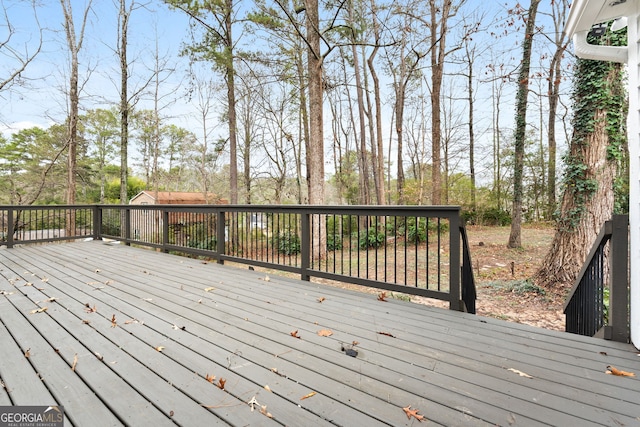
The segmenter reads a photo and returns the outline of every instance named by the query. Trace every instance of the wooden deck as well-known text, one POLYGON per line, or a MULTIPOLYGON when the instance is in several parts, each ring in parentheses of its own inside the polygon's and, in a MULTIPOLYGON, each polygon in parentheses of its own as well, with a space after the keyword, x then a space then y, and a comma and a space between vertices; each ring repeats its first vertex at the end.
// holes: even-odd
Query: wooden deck
POLYGON ((416 418, 408 418, 402 407, 420 410, 425 425, 500 425, 625 426, 640 425, 640 358, 633 346, 573 335, 394 300, 378 301, 376 296, 230 267, 101 241, 0 248, 0 405, 64 405, 67 425, 176 425, 397 426, 421 424, 416 418), (605 374, 607 365, 638 373, 636 378, 605 374), (317 334, 321 329, 334 332, 328 338, 317 334), (346 354, 354 341, 355 358, 346 354))

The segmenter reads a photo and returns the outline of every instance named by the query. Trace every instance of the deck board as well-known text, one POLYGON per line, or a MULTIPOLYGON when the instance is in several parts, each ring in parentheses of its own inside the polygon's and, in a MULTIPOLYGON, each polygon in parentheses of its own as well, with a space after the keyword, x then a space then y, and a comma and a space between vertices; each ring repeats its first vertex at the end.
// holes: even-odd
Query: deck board
MULTIPOLYGON (((193 425, 199 423, 241 425, 415 425, 415 419, 407 419, 402 407, 418 408, 433 425, 640 425, 640 384, 638 378, 622 378, 604 374, 608 365, 640 373, 640 360, 633 346, 537 328, 390 299, 383 303, 370 294, 181 257, 104 242, 81 242, 70 244, 26 246, 0 250, 0 289, 13 294, 0 296, 0 342, 13 344, 0 349, 0 360, 12 360, 11 365, 0 363, 0 378, 8 384, 0 398, 20 405, 29 401, 29 387, 12 389, 10 366, 25 374, 35 361, 34 356, 25 365, 24 346, 38 343, 38 353, 48 354, 49 365, 38 359, 38 371, 58 370, 58 376, 46 374, 45 388, 33 388, 32 402, 64 405, 72 423, 81 424, 87 410, 71 403, 61 384, 76 380, 80 400, 90 391, 94 399, 84 406, 99 408, 113 418, 111 424, 136 424, 145 417, 157 424, 193 425), (248 401, 253 397, 274 416, 270 418, 249 409, 248 401), (357 340, 358 357, 350 357, 341 352, 341 346, 357 340), (205 380, 207 374, 226 379, 224 391, 205 380), (330 338, 316 335, 321 328, 334 331, 330 338), (46 313, 27 314, 42 305, 49 305, 46 313), (75 354, 79 355, 75 372, 70 369, 75 354), (530 374, 533 378, 522 377, 509 368, 530 374), (85 304, 98 310, 87 314, 85 304), (289 335, 297 329, 300 340, 289 335), (110 327, 115 313, 117 326, 110 327), (56 302, 42 302, 55 296, 56 302)), ((33 367, 29 382, 38 382, 33 367)))

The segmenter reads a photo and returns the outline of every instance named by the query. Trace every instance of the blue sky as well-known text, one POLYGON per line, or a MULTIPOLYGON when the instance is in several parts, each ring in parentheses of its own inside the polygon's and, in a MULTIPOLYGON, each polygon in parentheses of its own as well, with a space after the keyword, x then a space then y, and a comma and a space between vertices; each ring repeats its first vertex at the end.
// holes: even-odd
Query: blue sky
MULTIPOLYGON (((15 33, 11 41, 13 46, 22 53, 35 51, 39 41, 38 23, 42 29, 44 41, 42 51, 23 73, 24 85, 0 92, 0 100, 4 105, 0 112, 0 124, 5 132, 35 125, 46 127, 53 122, 63 121, 65 116, 65 90, 68 85, 68 50, 62 25, 63 21, 62 7, 58 1, 49 1, 47 5, 38 7, 37 19, 27 1, 4 0, 3 4, 15 33)), ((184 101, 184 89, 179 88, 188 62, 177 55, 188 31, 188 20, 182 12, 169 10, 163 3, 153 2, 147 9, 140 8, 133 11, 130 22, 128 55, 131 63, 130 72, 136 76, 131 79, 131 91, 135 90, 152 72, 156 50, 156 38, 158 41, 158 56, 177 69, 166 84, 179 100, 184 101)), ((117 35, 117 7, 112 1, 94 0, 92 11, 89 15, 83 47, 80 53, 80 85, 84 84, 81 101, 85 109, 105 106, 118 100, 120 70, 115 50, 117 35)), ((77 34, 80 33, 82 18, 86 5, 84 0, 74 0, 72 4, 77 34)), ((10 58, 0 58, 0 76, 5 79, 12 64, 10 58)), ((0 37, 5 38, 8 33, 7 24, 0 20, 0 37)))

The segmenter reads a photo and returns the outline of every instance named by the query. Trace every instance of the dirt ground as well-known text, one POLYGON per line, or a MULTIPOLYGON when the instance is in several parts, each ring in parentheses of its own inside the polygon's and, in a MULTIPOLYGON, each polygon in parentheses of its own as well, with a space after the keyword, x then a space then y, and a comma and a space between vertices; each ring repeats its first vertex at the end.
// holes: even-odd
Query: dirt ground
POLYGON ((522 233, 522 249, 508 249, 506 245, 511 227, 489 227, 471 226, 467 228, 470 244, 478 297, 477 302, 477 314, 531 325, 549 329, 564 330, 565 322, 563 307, 565 296, 569 289, 563 286, 556 289, 540 288, 527 280, 537 271, 550 246, 554 233, 553 227, 545 225, 524 226, 522 233))

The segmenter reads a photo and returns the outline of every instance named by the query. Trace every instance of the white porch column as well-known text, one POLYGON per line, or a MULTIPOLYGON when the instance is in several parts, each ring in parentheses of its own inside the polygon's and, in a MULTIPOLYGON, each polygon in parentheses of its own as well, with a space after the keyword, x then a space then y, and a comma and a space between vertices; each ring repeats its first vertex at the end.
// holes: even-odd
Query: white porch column
POLYGON ((640 349, 640 107, 639 103, 640 93, 640 70, 638 61, 640 46, 640 39, 638 33, 640 15, 636 14, 628 17, 628 57, 629 99, 628 136, 630 163, 629 213, 630 231, 630 323, 631 342, 640 349))

